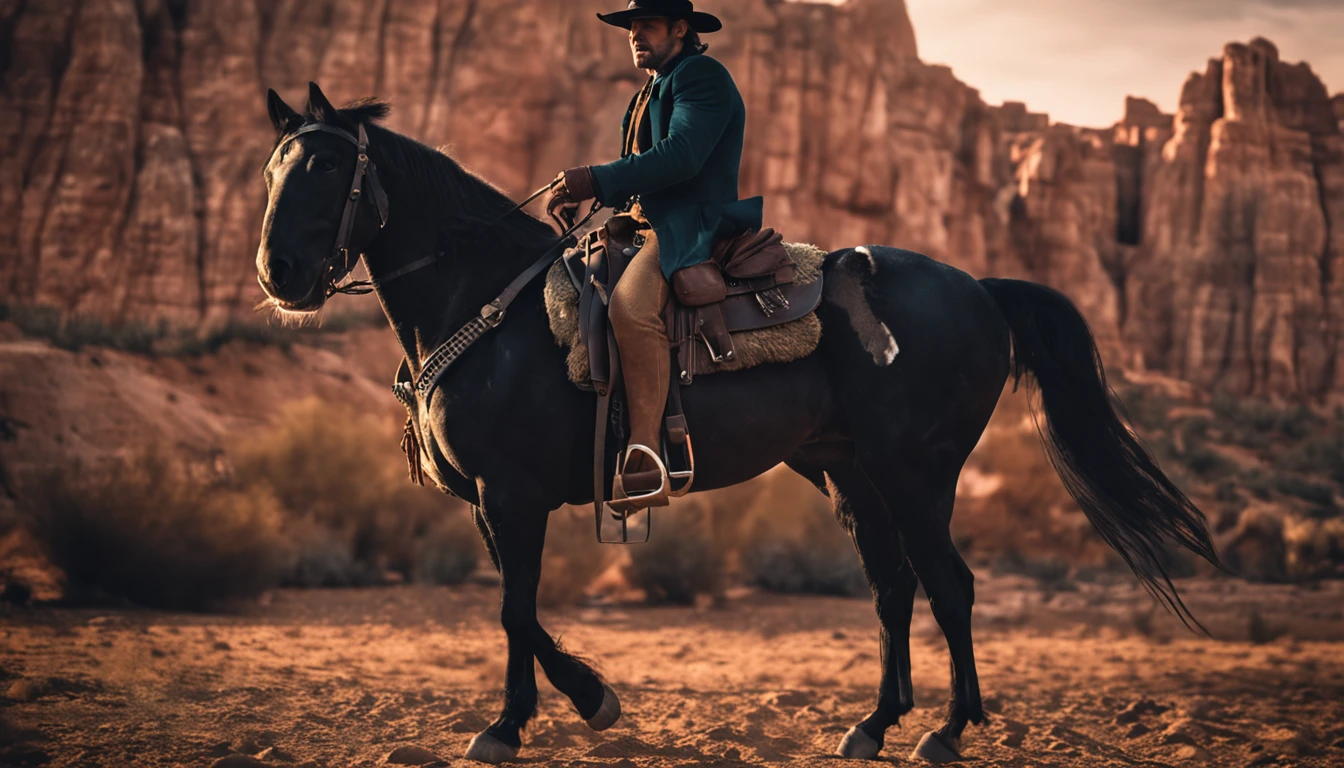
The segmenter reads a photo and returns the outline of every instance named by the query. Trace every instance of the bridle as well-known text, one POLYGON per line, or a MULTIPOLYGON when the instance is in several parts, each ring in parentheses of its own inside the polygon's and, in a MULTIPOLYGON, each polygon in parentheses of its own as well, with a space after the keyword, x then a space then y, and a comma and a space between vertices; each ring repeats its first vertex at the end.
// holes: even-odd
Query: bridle
POLYGON ((363 123, 358 125, 358 135, 353 135, 338 127, 319 122, 303 125, 277 145, 271 156, 302 135, 315 132, 323 132, 342 138, 355 146, 357 155, 349 193, 346 198, 336 239, 331 252, 324 258, 323 269, 324 289, 327 299, 337 293, 364 294, 373 290, 368 281, 352 281, 343 285, 338 285, 354 268, 350 247, 356 216, 366 182, 379 216, 379 230, 385 227, 388 219, 388 199, 378 177, 375 166, 368 154, 368 137, 363 123))
MULTIPOLYGON (((368 155, 369 142, 364 123, 359 123, 357 137, 338 127, 319 122, 307 124, 296 130, 276 146, 271 156, 302 135, 314 132, 323 132, 340 137, 356 146, 357 156, 353 176, 334 245, 323 263, 324 297, 330 298, 337 293, 359 295, 370 293, 375 285, 380 285, 433 264, 442 254, 435 253, 407 264, 387 274, 375 277, 368 281, 351 280, 343 284, 339 283, 355 268, 350 256, 350 244, 359 203, 363 196, 363 189, 366 182, 377 210, 380 231, 386 226, 388 218, 388 199, 378 177, 375 165, 368 155)), ((563 231, 561 237, 562 242, 591 218, 602 206, 595 202, 589 213, 576 223, 555 217, 563 231)), ((522 209, 540 196, 555 187, 556 181, 537 190, 488 225, 496 225, 512 214, 522 209)))

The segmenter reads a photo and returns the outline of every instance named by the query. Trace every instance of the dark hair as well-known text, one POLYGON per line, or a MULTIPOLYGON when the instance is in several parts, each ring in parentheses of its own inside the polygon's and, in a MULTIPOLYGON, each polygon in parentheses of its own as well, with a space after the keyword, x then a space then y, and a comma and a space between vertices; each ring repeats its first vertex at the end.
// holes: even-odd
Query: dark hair
POLYGON ((688 27, 688 31, 683 38, 683 43, 684 49, 697 54, 704 53, 709 46, 701 41, 699 33, 695 30, 688 27))

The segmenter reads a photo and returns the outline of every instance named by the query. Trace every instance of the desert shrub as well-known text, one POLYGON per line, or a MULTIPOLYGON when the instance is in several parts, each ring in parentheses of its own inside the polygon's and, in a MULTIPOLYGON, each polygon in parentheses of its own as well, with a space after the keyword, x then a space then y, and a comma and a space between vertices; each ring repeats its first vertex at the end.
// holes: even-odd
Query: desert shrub
POLYGON ((1218 452, 1201 444, 1189 447, 1182 456, 1183 462, 1188 469, 1197 476, 1208 481, 1217 480, 1236 473, 1237 465, 1218 452))
POLYGON ((868 586, 857 556, 852 549, 846 550, 825 546, 819 547, 803 540, 781 537, 765 536, 756 546, 744 551, 742 566, 744 580, 769 591, 790 594, 813 594, 858 597, 867 594, 868 586))
POLYGON ((547 526, 547 532, 538 597, 539 604, 548 608, 573 604, 583 599, 588 589, 611 565, 619 552, 618 548, 597 543, 591 509, 586 507, 570 507, 566 506, 551 513, 547 526))
POLYGON ((1302 499, 1325 508, 1332 508, 1334 504, 1334 492, 1331 487, 1292 475, 1282 475, 1275 478, 1276 487, 1283 494, 1302 499))
POLYGON ((239 341, 278 347, 287 350, 300 340, 316 341, 320 336, 383 323, 383 314, 375 306, 366 311, 353 311, 322 315, 321 323, 295 328, 286 328, 270 323, 233 321, 203 329, 192 326, 173 325, 164 320, 153 323, 131 321, 112 323, 95 316, 66 313, 55 307, 40 305, 16 305, 0 303, 0 319, 15 323, 25 335, 45 339, 56 347, 73 351, 88 347, 101 347, 117 349, 138 354, 192 357, 215 352, 228 342, 239 341))
POLYGON ((462 525, 438 530, 436 526, 451 525, 450 517, 465 518, 466 506, 433 489, 413 485, 407 480, 404 456, 396 449, 397 437, 393 425, 370 416, 354 417, 316 399, 295 403, 284 410, 270 427, 239 439, 231 451, 239 484, 273 495, 285 511, 285 528, 294 542, 296 556, 284 579, 286 584, 297 586, 355 586, 381 582, 388 571, 410 581, 447 568, 448 572, 466 567, 464 563, 449 567, 444 558, 466 557, 467 539, 462 525), (431 533, 439 543, 428 546, 421 540, 431 533), (437 558, 437 564, 419 564, 421 556, 437 558), (443 547, 458 551, 451 556, 443 547))
POLYGON ((370 416, 352 417, 312 398, 287 407, 270 427, 238 439, 231 452, 239 482, 249 487, 267 488, 285 509, 286 530, 291 532, 299 555, 285 583, 296 585, 361 585, 382 580, 384 572, 398 573, 408 581, 418 577, 419 539, 450 514, 462 514, 466 508, 436 491, 413 485, 406 478, 406 461, 396 449, 396 435, 391 425, 370 416))
POLYGON ((232 598, 253 597, 274 584, 283 554, 280 507, 274 497, 198 479, 161 449, 99 467, 64 467, 36 477, 24 491, 21 503, 36 541, 52 563, 63 572, 67 596, 77 598, 102 592, 149 606, 172 609, 203 609, 232 598))
POLYGON ((633 586, 644 590, 650 603, 692 604, 697 596, 717 594, 722 588, 725 562, 722 549, 710 534, 710 513, 691 499, 660 515, 649 542, 634 549, 625 568, 626 579, 633 586))
POLYGON ((827 500, 819 494, 812 493, 801 497, 797 495, 775 499, 771 509, 761 509, 756 519, 752 535, 744 541, 740 557, 741 574, 744 581, 770 591, 792 594, 816 594, 846 596, 865 596, 868 592, 868 586, 857 554, 846 531, 837 523, 827 500))
POLYGON ((477 531, 464 515, 449 515, 431 527, 419 542, 415 576, 420 582, 442 585, 455 585, 463 583, 476 568, 482 549, 477 531))

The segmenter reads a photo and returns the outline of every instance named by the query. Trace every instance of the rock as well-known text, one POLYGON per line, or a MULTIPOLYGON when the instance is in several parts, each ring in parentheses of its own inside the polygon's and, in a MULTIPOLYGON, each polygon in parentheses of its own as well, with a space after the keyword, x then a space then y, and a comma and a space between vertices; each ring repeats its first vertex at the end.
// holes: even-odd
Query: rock
POLYGON ((1171 723, 1162 733, 1159 740, 1162 744, 1192 745, 1197 746, 1205 739, 1205 734, 1192 719, 1182 718, 1171 723))
POLYGON ((439 758, 433 753, 423 747, 412 745, 407 745, 396 748, 387 756, 386 763, 394 765, 409 765, 418 766, 438 762, 439 758))
POLYGON ((801 707, 810 704, 813 699, 812 695, 802 691, 785 691, 769 693, 761 697, 760 701, 762 705, 777 707, 801 707))
POLYGON ((49 686, 45 680, 27 679, 21 679, 11 682, 6 691, 6 697, 14 701, 27 702, 36 701, 48 692, 49 686))
POLYGON ((1158 715, 1167 712, 1171 707, 1159 704, 1150 699, 1140 699, 1130 704, 1114 718, 1115 723, 1123 725, 1135 723, 1144 715, 1158 715))
POLYGON ((267 765, 254 757, 247 755, 235 754, 219 758, 210 764, 210 768, 261 768, 267 765))
POLYGON ((1140 723, 1134 723, 1128 730, 1125 735, 1125 738, 1136 738, 1147 734, 1151 732, 1151 728, 1140 723))
POLYGON ((294 756, 278 747, 273 746, 265 749, 258 754, 257 758, 262 761, 279 762, 293 762, 297 759, 294 756))

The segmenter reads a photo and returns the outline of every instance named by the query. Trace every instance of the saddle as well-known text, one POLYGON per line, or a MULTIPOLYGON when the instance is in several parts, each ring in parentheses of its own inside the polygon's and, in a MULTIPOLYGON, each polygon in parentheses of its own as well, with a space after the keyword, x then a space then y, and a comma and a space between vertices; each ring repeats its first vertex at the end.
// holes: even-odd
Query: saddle
MULTIPOLYGON (((819 271, 808 283, 797 280, 799 269, 779 234, 772 229, 761 229, 718 242, 713 249, 711 259, 672 274, 670 297, 663 311, 673 356, 672 377, 664 419, 663 458, 675 498, 689 493, 694 479, 694 456, 681 401, 681 387, 692 384, 696 375, 738 368, 735 335, 781 326, 810 317, 820 303, 823 284, 819 271)), ((636 215, 618 213, 561 257, 562 266, 578 295, 577 318, 579 345, 587 350, 587 381, 575 381, 580 387, 595 391, 599 400, 595 427, 594 500, 599 540, 629 542, 625 516, 621 516, 621 539, 605 539, 602 532, 602 505, 610 497, 611 479, 604 470, 626 438, 622 414, 620 356, 607 314, 611 292, 633 256, 642 248, 649 223, 636 215)))

